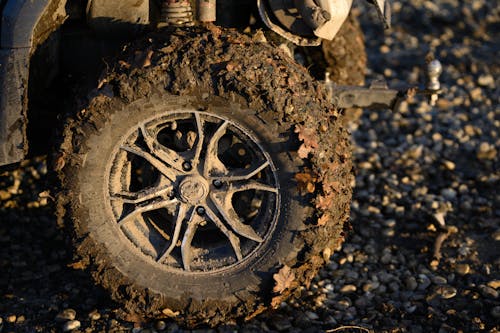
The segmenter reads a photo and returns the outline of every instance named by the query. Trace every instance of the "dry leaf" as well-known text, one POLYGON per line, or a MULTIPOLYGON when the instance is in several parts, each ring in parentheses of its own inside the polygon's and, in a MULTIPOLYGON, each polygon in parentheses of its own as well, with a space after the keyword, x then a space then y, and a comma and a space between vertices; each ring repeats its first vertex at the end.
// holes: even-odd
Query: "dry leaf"
POLYGON ((340 182, 336 181, 324 181, 322 187, 323 188, 323 192, 329 194, 333 192, 338 193, 340 193, 341 186, 342 186, 340 182))
POLYGON ((273 297, 271 301, 271 307, 274 309, 276 309, 281 305, 282 301, 282 297, 280 296, 275 296, 277 297, 273 297))
POLYGON ((82 270, 86 268, 86 265, 81 261, 77 261, 79 262, 72 263, 67 265, 67 267, 77 270, 82 270))
POLYGON ((301 193, 313 193, 315 189, 315 185, 314 184, 316 181, 316 177, 309 173, 305 170, 306 172, 302 173, 298 173, 295 175, 295 179, 298 183, 298 188, 301 193))
POLYGON ((298 135, 299 140, 304 142, 304 146, 314 149, 318 147, 317 135, 316 130, 311 128, 307 128, 304 126, 300 125, 296 125, 295 131, 298 135))
POLYGON ((151 66, 151 60, 154 53, 152 50, 149 50, 147 53, 142 65, 143 69, 144 68, 151 66))
POLYGON ((297 152, 299 157, 299 158, 304 159, 308 157, 309 153, 310 153, 314 150, 310 147, 308 147, 304 144, 302 144, 299 148, 297 152))
POLYGON ((316 204, 316 208, 323 210, 326 210, 330 208, 333 202, 334 196, 336 196, 332 193, 330 193, 324 196, 319 196, 317 199, 316 204))
POLYGON ((326 213, 319 218, 317 224, 318 226, 322 226, 326 225, 331 218, 330 214, 326 213))
POLYGON ((127 69, 128 69, 132 66, 129 63, 123 60, 120 60, 119 63, 120 67, 127 69))
POLYGON ((175 311, 175 312, 172 310, 168 308, 166 308, 162 310, 162 313, 166 316, 172 318, 179 316, 180 312, 179 311, 175 311))
POLYGON ((284 265, 280 270, 279 272, 273 275, 274 280, 276 281, 276 285, 274 286, 273 291, 280 294, 291 286, 295 279, 295 275, 291 268, 286 265, 284 265))

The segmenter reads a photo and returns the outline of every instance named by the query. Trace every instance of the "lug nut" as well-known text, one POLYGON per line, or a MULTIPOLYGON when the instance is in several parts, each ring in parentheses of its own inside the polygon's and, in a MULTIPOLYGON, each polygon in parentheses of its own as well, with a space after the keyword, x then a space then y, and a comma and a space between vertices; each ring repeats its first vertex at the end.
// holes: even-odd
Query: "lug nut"
POLYGON ((213 183, 214 187, 218 188, 222 187, 223 183, 221 180, 214 180, 213 183))
POLYGON ((200 215, 204 215, 205 213, 206 212, 204 207, 199 206, 199 207, 196 208, 196 212, 200 215))
POLYGON ((192 167, 191 163, 187 162, 184 162, 182 165, 182 166, 185 171, 189 171, 193 168, 192 167))

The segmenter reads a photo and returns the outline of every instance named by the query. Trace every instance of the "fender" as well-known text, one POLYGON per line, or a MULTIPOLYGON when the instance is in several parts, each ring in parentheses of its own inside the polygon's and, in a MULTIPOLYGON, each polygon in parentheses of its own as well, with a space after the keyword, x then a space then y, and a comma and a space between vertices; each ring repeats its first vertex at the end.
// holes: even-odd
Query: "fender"
POLYGON ((27 113, 27 96, 30 56, 36 46, 34 39, 36 27, 43 15, 54 1, 46 0, 7 0, 1 14, 0 57, 0 165, 12 164, 20 161, 26 156, 28 145, 26 137, 27 113))

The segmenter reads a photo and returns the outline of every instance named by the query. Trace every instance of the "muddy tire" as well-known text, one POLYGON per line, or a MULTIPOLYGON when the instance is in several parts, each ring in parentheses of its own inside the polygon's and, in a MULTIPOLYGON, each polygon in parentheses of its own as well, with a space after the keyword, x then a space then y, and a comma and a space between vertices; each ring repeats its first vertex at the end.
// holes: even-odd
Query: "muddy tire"
POLYGON ((100 86, 85 108, 67 122, 56 165, 61 182, 61 190, 58 200, 58 215, 70 230, 80 263, 88 267, 96 282, 108 289, 114 299, 123 304, 124 315, 155 317, 169 316, 188 326, 203 324, 213 325, 238 317, 249 318, 280 302, 311 280, 343 238, 343 228, 349 214, 351 171, 351 162, 348 135, 340 124, 340 116, 328 101, 324 90, 313 81, 305 70, 267 43, 254 43, 250 37, 214 28, 210 31, 194 30, 152 34, 145 40, 129 46, 114 69, 103 78, 100 86))
POLYGON ((339 85, 347 85, 360 86, 365 84, 365 74, 367 66, 367 57, 366 53, 364 35, 359 22, 357 15, 351 12, 336 36, 332 41, 323 41, 322 46, 323 55, 326 62, 326 70, 330 75, 330 79, 339 85))

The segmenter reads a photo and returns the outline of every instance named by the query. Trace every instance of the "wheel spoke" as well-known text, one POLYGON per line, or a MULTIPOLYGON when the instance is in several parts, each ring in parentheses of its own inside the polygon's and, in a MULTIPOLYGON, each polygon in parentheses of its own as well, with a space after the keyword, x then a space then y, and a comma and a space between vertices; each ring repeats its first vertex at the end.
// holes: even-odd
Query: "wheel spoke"
POLYGON ((152 136, 150 132, 146 129, 143 123, 140 128, 145 142, 149 149, 152 154, 157 157, 162 161, 178 171, 184 173, 182 165, 185 161, 177 152, 164 146, 159 143, 156 137, 152 136))
POLYGON ((131 204, 139 204, 146 201, 159 197, 163 197, 163 198, 171 192, 173 188, 172 186, 168 186, 164 187, 157 187, 149 188, 136 192, 122 191, 111 195, 110 200, 118 200, 124 203, 131 204))
POLYGON ((230 175, 217 178, 222 181, 229 182, 244 180, 247 180, 253 177, 258 174, 258 173, 264 169, 269 166, 269 162, 265 160, 265 162, 255 165, 252 167, 245 169, 241 169, 237 171, 235 171, 230 175))
POLYGON ((200 115, 197 111, 196 113, 194 113, 195 117, 198 134, 198 141, 196 147, 195 154, 192 161, 193 168, 197 167, 200 161, 200 156, 202 151, 204 140, 204 131, 203 133, 204 122, 201 120, 200 115))
POLYGON ((122 226, 126 224, 128 222, 134 219, 141 214, 147 212, 163 208, 169 207, 178 203, 178 199, 171 199, 173 200, 166 201, 162 201, 154 202, 144 206, 140 206, 136 207, 133 211, 129 213, 118 221, 118 225, 122 226))
POLYGON ((192 217, 188 223, 183 238, 181 245, 181 252, 184 269, 187 271, 190 271, 190 266, 192 258, 192 249, 191 244, 198 227, 202 221, 202 219, 197 213, 193 213, 192 217))
POLYGON ((229 240, 231 244, 236 255, 238 261, 242 260, 243 257, 242 254, 240 246, 240 241, 238 237, 226 227, 216 214, 214 210, 209 204, 206 209, 206 212, 209 217, 212 221, 221 231, 229 240))
POLYGON ((215 170, 218 172, 225 174, 227 171, 225 167, 219 159, 218 156, 218 142, 226 132, 229 122, 225 120, 219 127, 210 139, 209 144, 208 142, 206 153, 204 167, 204 177, 207 178, 210 176, 210 171, 215 170))
POLYGON ((240 184, 232 184, 229 189, 228 192, 232 193, 250 190, 256 190, 270 192, 278 194, 279 190, 279 189, 269 185, 263 184, 259 182, 255 181, 250 181, 240 184))
POLYGON ((129 146, 120 146, 121 149, 141 157, 147 161, 161 173, 166 177, 173 182, 176 180, 176 175, 171 169, 158 159, 149 153, 145 151, 140 147, 134 144, 129 146))
POLYGON ((232 194, 225 195, 222 193, 215 193, 210 196, 214 205, 225 220, 234 231, 240 235, 260 243, 264 240, 256 233, 252 227, 243 223, 234 209, 231 202, 232 198, 232 194))
MULTIPOLYGON (((158 258, 157 262, 161 262, 166 258, 168 257, 175 247, 177 242, 179 238, 180 233, 182 224, 187 215, 188 210, 188 206, 184 204, 181 203, 178 208, 176 221, 175 222, 175 226, 174 233, 172 237, 170 246, 166 249, 162 255, 158 258)), ((189 223, 190 223, 192 219, 192 215, 188 222, 189 223)), ((193 209, 191 213, 193 215, 194 210, 193 209)))

